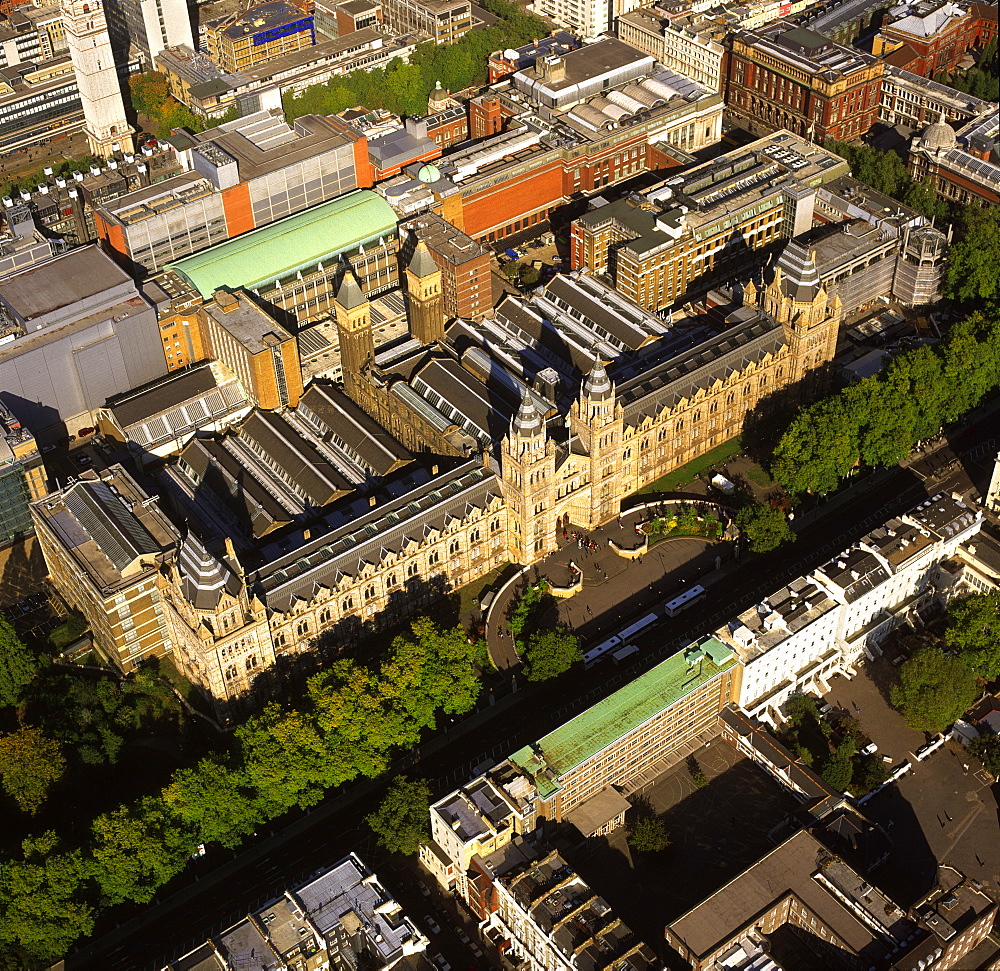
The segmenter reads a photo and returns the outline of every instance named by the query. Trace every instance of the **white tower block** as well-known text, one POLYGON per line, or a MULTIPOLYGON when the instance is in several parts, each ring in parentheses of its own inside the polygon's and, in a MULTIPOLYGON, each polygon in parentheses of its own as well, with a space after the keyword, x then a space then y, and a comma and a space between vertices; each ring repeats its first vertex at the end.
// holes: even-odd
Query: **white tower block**
POLYGON ((85 129, 91 153, 101 157, 108 157, 113 153, 115 144, 123 151, 133 151, 132 129, 126 121, 125 109, 113 56, 104 10, 100 0, 60 0, 67 41, 81 98, 85 122, 85 129))

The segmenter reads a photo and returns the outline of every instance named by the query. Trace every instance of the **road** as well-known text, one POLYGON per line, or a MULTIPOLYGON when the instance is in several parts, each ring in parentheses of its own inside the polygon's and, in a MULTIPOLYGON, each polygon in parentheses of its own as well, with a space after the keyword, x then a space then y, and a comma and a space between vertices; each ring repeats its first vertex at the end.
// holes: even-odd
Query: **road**
MULTIPOLYGON (((799 519, 797 544, 764 556, 750 557, 728 569, 724 582, 715 582, 708 597, 677 618, 663 620, 641 643, 640 661, 627 668, 597 668, 564 676, 557 688, 528 686, 509 694, 484 698, 481 709, 440 733, 394 767, 429 778, 437 792, 444 794, 487 762, 498 761, 525 743, 540 737, 696 637, 715 628, 785 582, 822 563, 877 524, 912 507, 923 496, 941 491, 937 482, 925 482, 915 470, 897 467, 870 476, 799 519)), ((66 971, 131 971, 154 971, 318 869, 333 863, 353 849, 365 856, 368 837, 359 821, 377 802, 382 787, 367 780, 333 794, 309 814, 288 823, 229 860, 224 853, 194 863, 169 889, 174 891, 121 927, 101 927, 105 935, 65 959, 66 971)), ((990 421, 982 421, 951 444, 981 490, 996 449, 990 421)), ((960 471, 945 470, 950 489, 959 484, 960 471)))

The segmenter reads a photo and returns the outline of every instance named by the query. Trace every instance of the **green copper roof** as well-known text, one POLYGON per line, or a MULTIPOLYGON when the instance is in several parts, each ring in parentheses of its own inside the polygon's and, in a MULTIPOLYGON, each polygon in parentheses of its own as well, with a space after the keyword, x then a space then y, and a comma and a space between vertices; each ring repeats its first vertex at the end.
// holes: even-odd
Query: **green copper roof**
POLYGON ((221 287, 251 289, 309 268, 394 232, 398 221, 395 213, 382 197, 368 190, 358 190, 313 208, 252 231, 167 266, 187 279, 205 299, 221 287))
POLYGON ((707 638, 664 661, 605 699, 564 724, 532 746, 526 746, 512 755, 511 760, 533 778, 540 796, 545 799, 560 788, 559 778, 634 730, 656 715, 737 663, 736 657, 727 646, 714 638, 707 638))

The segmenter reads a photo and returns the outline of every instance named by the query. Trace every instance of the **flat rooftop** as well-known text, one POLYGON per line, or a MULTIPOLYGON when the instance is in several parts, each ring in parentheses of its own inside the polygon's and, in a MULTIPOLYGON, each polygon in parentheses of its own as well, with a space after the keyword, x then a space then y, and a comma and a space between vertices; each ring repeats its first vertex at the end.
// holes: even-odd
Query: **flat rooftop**
POLYGON ((854 914, 819 880, 824 862, 834 858, 808 831, 801 830, 700 904, 670 924, 668 929, 698 956, 707 956, 787 896, 793 895, 835 933, 852 952, 874 958, 884 956, 885 950, 868 927, 854 914))
POLYGON ((271 0, 249 8, 238 14, 233 22, 227 25, 228 17, 207 23, 206 28, 218 30, 230 40, 238 40, 245 36, 285 25, 295 21, 309 18, 313 15, 285 0, 271 0))
POLYGON ((709 638, 674 655, 532 745, 526 746, 511 756, 511 760, 534 779, 540 795, 544 798, 559 790, 558 778, 603 750, 709 681, 735 666, 737 659, 731 648, 715 638, 709 638), (549 778, 548 770, 555 772, 555 778, 549 778))
POLYGON ((251 354, 259 353, 267 347, 294 338, 278 322, 253 301, 243 294, 232 294, 230 300, 220 294, 221 302, 215 301, 205 304, 204 312, 213 318, 223 328, 244 345, 251 354))
POLYGON ((132 282, 130 277, 95 244, 77 248, 8 277, 0 282, 0 298, 23 320, 28 321, 88 298, 96 296, 113 287, 132 282))

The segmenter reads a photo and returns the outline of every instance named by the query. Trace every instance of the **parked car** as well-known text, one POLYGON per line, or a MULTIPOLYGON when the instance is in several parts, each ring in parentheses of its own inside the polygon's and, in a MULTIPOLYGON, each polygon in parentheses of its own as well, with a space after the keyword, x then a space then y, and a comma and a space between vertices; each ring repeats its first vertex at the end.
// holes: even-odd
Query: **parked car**
POLYGON ((447 961, 442 954, 438 953, 434 955, 433 962, 440 971, 451 971, 451 965, 447 961))
POLYGON ((428 926, 433 934, 437 934, 441 933, 441 928, 439 924, 431 917, 427 917, 426 922, 428 926))
POLYGON ((877 745, 873 742, 871 742, 865 746, 861 750, 861 754, 867 756, 875 754, 878 750, 877 745))

